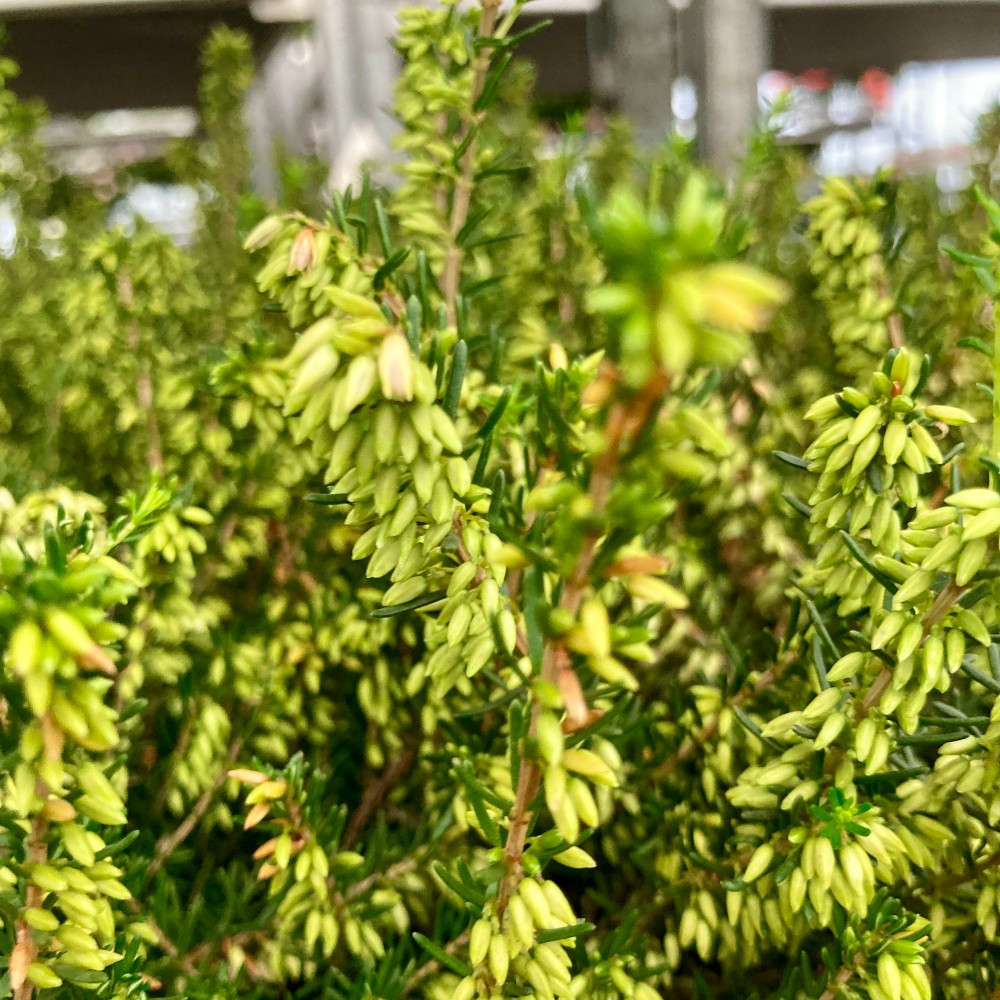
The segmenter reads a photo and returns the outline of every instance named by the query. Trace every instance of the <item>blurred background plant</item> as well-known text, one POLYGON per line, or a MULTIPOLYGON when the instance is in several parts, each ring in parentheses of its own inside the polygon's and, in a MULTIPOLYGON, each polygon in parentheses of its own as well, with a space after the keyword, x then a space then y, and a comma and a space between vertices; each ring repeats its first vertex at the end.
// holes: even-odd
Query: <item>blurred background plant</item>
MULTIPOLYGON (((802 152, 780 141, 777 119, 752 136, 738 172, 727 183, 679 136, 649 149, 616 120, 595 143, 575 117, 545 143, 515 15, 488 3, 414 8, 400 20, 399 174, 323 190, 313 163, 289 159, 277 205, 254 191, 242 108, 253 70, 246 37, 220 29, 204 48, 200 134, 170 148, 154 169, 199 192, 194 228, 181 242, 139 218, 109 226, 138 169, 123 170, 109 196, 60 172, 37 139, 43 112, 0 90, 0 131, 15 238, 0 270, 0 381, 3 689, 0 904, 7 990, 17 993, 355 998, 751 996, 896 999, 989 997, 1000 985, 997 945, 997 516, 992 414, 997 212, 987 198, 944 199, 922 178, 888 172, 815 184, 802 152), (55 736, 26 664, 69 689, 55 736), (63 738, 68 778, 30 770, 63 738), (52 650, 27 657, 28 632, 52 650), (104 519, 128 495, 125 519, 104 519)), ((982 162, 997 153, 985 118, 982 162)))

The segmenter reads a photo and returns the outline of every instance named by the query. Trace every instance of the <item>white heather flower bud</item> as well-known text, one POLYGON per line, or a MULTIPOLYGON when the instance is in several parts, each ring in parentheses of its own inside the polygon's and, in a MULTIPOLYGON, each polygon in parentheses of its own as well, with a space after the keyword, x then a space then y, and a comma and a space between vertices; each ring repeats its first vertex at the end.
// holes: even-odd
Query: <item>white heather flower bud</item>
POLYGON ((307 396, 331 377, 337 369, 339 361, 337 353, 328 345, 322 345, 309 355, 300 369, 294 382, 289 390, 287 398, 291 401, 307 396))
POLYGON ((527 907, 520 895, 515 894, 508 902, 507 913, 509 917, 517 939, 524 949, 529 949, 534 945, 535 926, 527 907))
POLYGON ((540 885, 530 877, 525 877, 519 884, 518 893, 523 900, 529 912, 536 927, 543 929, 547 929, 553 920, 547 901, 540 885))
POLYGON ((1000 494, 989 488, 969 488, 952 494, 945 499, 946 504, 965 510, 974 510, 978 511, 1000 507, 1000 494))
POLYGON ((617 787, 619 782, 613 770, 596 754, 587 750, 575 748, 573 749, 565 750, 562 756, 562 763, 565 768, 590 778, 593 782, 610 787, 617 787))
POLYGON ((887 951, 883 951, 879 957, 877 963, 878 981, 889 1000, 901 1000, 902 990, 902 984, 900 970, 895 958, 887 951))
POLYGON ((933 405, 926 407, 925 414, 933 420, 953 426, 958 426, 975 422, 975 418, 965 410, 956 407, 943 405, 933 405))
POLYGON ((743 881, 749 883, 753 882, 764 874, 774 858, 774 849, 768 842, 759 846, 751 857, 743 874, 743 881))
POLYGON ((815 697, 803 711, 803 721, 813 722, 823 718, 838 705, 844 695, 840 690, 831 687, 823 691, 815 697))
POLYGON ((352 360, 346 372, 344 405, 348 414, 366 400, 374 384, 376 376, 376 365, 374 360, 367 355, 359 355, 352 360))
POLYGON ((474 978, 470 976, 462 979, 457 985, 451 997, 451 1000, 473 1000, 476 994, 476 982, 474 978))
POLYGON ((383 338, 378 357, 378 371, 383 395, 387 400, 404 401, 412 401, 414 394, 413 356, 409 343, 404 335, 396 329, 383 338))
POLYGON ((602 602, 595 597, 585 602, 580 613, 581 625, 591 653, 598 657, 608 657, 611 651, 610 626, 607 610, 602 602))
POLYGON ((901 987, 903 1000, 930 1000, 932 993, 931 985, 924 966, 915 964, 909 964, 901 970, 901 987))
POLYGON ((814 742, 815 749, 820 750, 830 745, 837 739, 847 722, 846 716, 841 712, 834 712, 824 721, 814 742))
POLYGON ((507 979, 509 967, 509 952, 505 939, 500 934, 491 938, 489 945, 489 959, 490 971, 497 985, 502 986, 507 979))
POLYGON ((813 857, 816 877, 819 883, 826 889, 830 886, 836 866, 836 858, 832 843, 826 836, 820 836, 813 841, 815 845, 813 857))
POLYGON ((984 511, 970 518, 965 522, 962 533, 962 537, 965 542, 983 538, 1000 532, 1000 507, 995 507, 984 511))
POLYGON ((480 919, 474 924, 470 934, 469 955, 470 961, 474 966, 480 964, 485 958, 489 949, 491 940, 493 936, 493 930, 490 921, 486 919, 480 919))
POLYGON ((257 224, 248 235, 243 244, 244 249, 251 252, 264 248, 277 236, 284 226, 282 219, 277 216, 269 216, 257 224))
POLYGON ((851 652, 840 658, 828 671, 828 680, 833 684, 854 677, 863 666, 867 656, 861 652, 851 652))
POLYGON ((544 711, 538 716, 536 734, 543 759, 550 765, 558 765, 563 754, 564 738, 561 726, 554 713, 548 711, 544 711))
POLYGON ((299 272, 309 271, 315 264, 317 259, 315 230, 307 226, 300 230, 293 242, 288 261, 287 273, 290 275, 299 272))
POLYGON ((596 867, 596 862, 581 848, 573 846, 554 856, 554 860, 567 867, 574 868, 592 868, 596 867))

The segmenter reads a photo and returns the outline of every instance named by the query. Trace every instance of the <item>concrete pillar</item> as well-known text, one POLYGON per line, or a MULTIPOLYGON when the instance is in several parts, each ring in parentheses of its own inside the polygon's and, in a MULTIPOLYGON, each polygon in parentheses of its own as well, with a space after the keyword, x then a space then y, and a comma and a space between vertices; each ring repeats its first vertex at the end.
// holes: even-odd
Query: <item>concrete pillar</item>
POLYGON ((671 108, 671 88, 676 75, 677 55, 674 27, 675 12, 670 0, 613 0, 610 9, 613 38, 616 87, 619 109, 635 123, 640 141, 651 144, 660 141, 668 134, 672 123, 671 108))
POLYGON ((268 198, 276 198, 279 194, 273 142, 273 129, 268 110, 267 96, 258 79, 257 85, 253 87, 248 95, 246 114, 248 129, 248 142, 251 159, 251 179, 254 190, 268 198))
POLYGON ((767 16, 759 0, 694 0, 703 4, 705 57, 703 69, 704 76, 699 98, 701 110, 702 147, 706 156, 721 170, 727 173, 731 171, 733 163, 742 153, 746 136, 758 118, 757 83, 760 75, 767 70, 768 54, 767 16))
POLYGON ((398 130, 398 125, 392 111, 394 99, 394 89, 397 78, 402 67, 400 58, 395 49, 394 40, 398 30, 397 15, 401 7, 410 6, 410 2, 400 3, 396 0, 360 0, 360 26, 365 55, 365 68, 368 78, 367 85, 369 103, 367 113, 378 133, 387 142, 398 130))
POLYGON ((322 103, 320 56, 312 35, 295 28, 282 32, 272 43, 266 55, 258 65, 255 80, 249 93, 247 111, 255 188, 268 196, 277 195, 276 143, 295 156, 313 152, 316 146, 315 125, 322 103))
POLYGON ((339 188, 356 180, 365 164, 384 159, 394 126, 390 111, 393 85, 399 64, 392 46, 395 4, 384 0, 317 0, 315 28, 322 61, 324 101, 326 119, 328 159, 331 166, 331 182, 339 188))

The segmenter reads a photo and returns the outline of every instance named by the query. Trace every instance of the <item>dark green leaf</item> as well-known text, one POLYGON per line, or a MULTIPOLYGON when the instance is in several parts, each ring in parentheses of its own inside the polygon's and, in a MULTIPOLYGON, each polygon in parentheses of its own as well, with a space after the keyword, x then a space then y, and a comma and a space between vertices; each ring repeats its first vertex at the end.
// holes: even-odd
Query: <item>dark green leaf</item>
POLYGON ((544 647, 543 616, 544 601, 541 574, 537 567, 532 566, 525 571, 522 589, 524 608, 524 614, 529 656, 536 671, 540 671, 544 647))
POLYGON ((380 239, 383 251, 387 259, 392 256, 389 218, 383 203, 381 199, 375 198, 374 207, 376 219, 376 226, 380 239))
POLYGON ((894 595, 898 589, 898 585, 892 578, 876 567, 854 538, 848 532, 841 530, 840 534, 853 557, 873 578, 894 595))
POLYGON ((537 932, 536 939, 539 944, 563 940, 573 937, 579 937, 590 933, 595 930, 595 925, 585 921, 581 921, 572 925, 537 932))
POLYGON ((471 967, 446 951, 440 946, 419 932, 413 932, 413 939, 434 958, 453 973, 463 978, 471 975, 472 971, 471 967))
POLYGON ((402 248, 386 260, 375 273, 373 277, 373 287, 377 292, 383 289, 388 278, 406 261, 410 254, 409 248, 402 248))
POLYGON ((781 450, 775 450, 771 453, 777 458, 788 465, 799 470, 808 471, 809 467, 809 463, 803 458, 781 450))
POLYGON ((477 432, 477 437, 482 438, 489 436, 502 417, 509 403, 513 393, 513 387, 508 384, 503 390, 497 402, 494 406, 486 420, 477 432))
POLYGON ((444 590, 424 595, 403 604, 390 607, 382 607, 375 609, 372 613, 372 618, 383 618, 394 617, 411 611, 420 609, 443 599, 448 595, 444 590))
POLYGON ((969 348, 977 351, 988 357, 992 357, 993 353, 992 346, 978 336, 970 336, 959 339, 957 342, 957 347, 969 348))
POLYGON ((456 346, 452 356, 452 360, 448 383, 443 407, 446 412, 453 420, 457 413, 461 392, 466 372, 468 359, 468 344, 462 339, 456 346))
POLYGON ((988 269, 992 267, 994 263, 990 258, 984 256, 961 251, 956 247, 940 242, 939 249, 954 261, 977 268, 983 268, 988 269))
POLYGON ((505 50, 490 70, 485 81, 481 92, 474 105, 474 111, 479 112, 489 108, 495 96, 503 75, 513 58, 513 53, 505 50))
POLYGON ((305 496, 306 501, 313 504, 323 506, 334 506, 349 504, 348 494, 340 493, 333 494, 315 493, 310 493, 305 496))
POLYGON ((797 512, 808 520, 811 516, 811 508, 805 503, 796 497, 787 493, 783 493, 782 498, 797 512))

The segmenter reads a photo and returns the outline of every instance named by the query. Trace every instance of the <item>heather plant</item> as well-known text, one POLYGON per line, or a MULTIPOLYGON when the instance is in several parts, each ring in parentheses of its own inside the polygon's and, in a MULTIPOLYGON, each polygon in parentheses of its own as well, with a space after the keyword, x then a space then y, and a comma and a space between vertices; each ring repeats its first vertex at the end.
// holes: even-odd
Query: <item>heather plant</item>
POLYGON ((76 519, 47 503, 13 513, 8 493, 3 514, 0 562, 3 582, 0 626, 5 652, 3 711, 4 776, 1 797, 4 830, 2 880, 7 993, 24 1000, 38 991, 96 990, 111 996, 140 995, 144 988, 140 973, 145 941, 156 940, 150 927, 134 920, 125 905, 132 895, 121 879, 125 871, 111 860, 135 838, 122 830, 127 821, 123 793, 123 730, 140 705, 114 697, 120 669, 107 647, 122 640, 127 628, 113 620, 111 610, 132 596, 139 579, 112 555, 147 530, 170 496, 154 487, 143 498, 131 498, 129 514, 107 525, 87 510, 76 519))
POLYGON ((326 212, 288 202, 267 211, 250 189, 241 104, 250 76, 248 42, 222 30, 206 46, 202 140, 173 150, 166 166, 203 194, 197 229, 182 247, 144 223, 111 231, 101 199, 58 175, 34 137, 40 113, 0 94, 5 194, 19 224, 0 278, 4 489, 0 494, 0 993, 23 999, 85 995, 426 1000, 684 997, 893 1000, 990 998, 999 987, 997 543, 1000 527, 996 346, 982 324, 996 291, 1000 209, 986 197, 947 206, 917 178, 831 179, 804 205, 805 165, 766 129, 753 138, 743 170, 729 190, 677 139, 644 153, 618 122, 595 144, 573 130, 547 140, 531 109, 530 73, 514 60, 523 4, 422 5, 400 15, 399 182, 330 191, 326 212))

